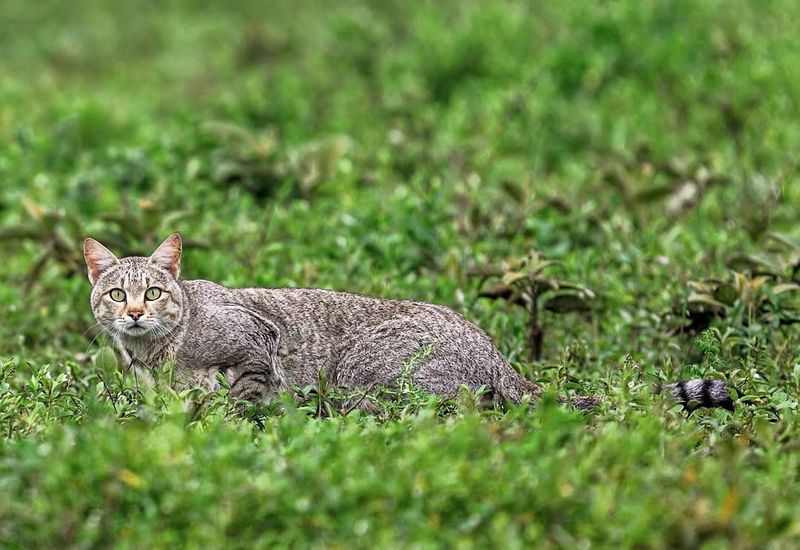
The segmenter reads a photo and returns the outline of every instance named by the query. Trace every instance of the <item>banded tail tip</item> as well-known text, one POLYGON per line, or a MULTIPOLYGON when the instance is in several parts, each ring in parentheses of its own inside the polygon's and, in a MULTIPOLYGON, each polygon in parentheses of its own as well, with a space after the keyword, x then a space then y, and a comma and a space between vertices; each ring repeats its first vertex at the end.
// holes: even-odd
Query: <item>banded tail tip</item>
POLYGON ((735 410, 734 402, 728 391, 728 383, 723 380, 693 379, 663 385, 659 390, 667 392, 672 399, 678 403, 682 404, 687 411, 691 412, 699 408, 723 408, 731 412, 735 410))

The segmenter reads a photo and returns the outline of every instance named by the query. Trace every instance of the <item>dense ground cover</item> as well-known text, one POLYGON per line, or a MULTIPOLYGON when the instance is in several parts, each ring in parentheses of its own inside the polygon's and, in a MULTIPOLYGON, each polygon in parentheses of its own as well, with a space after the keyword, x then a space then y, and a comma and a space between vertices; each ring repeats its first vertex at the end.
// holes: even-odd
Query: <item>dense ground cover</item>
POLYGON ((286 2, 27 2, 12 0, 0 5, 0 431, 0 542, 4 547, 222 545, 422 546, 488 544, 562 546, 790 546, 800 538, 798 468, 800 443, 797 270, 800 263, 798 151, 800 144, 800 74, 795 27, 800 8, 795 2, 687 1, 577 3, 496 1, 286 2), (514 365, 555 393, 601 393, 609 396, 596 414, 585 416, 546 402, 536 409, 482 410, 470 394, 445 404, 408 387, 378 416, 340 415, 312 390, 237 416, 226 395, 171 391, 164 375, 154 390, 142 390, 120 370, 104 336, 94 333, 79 243, 92 234, 121 253, 147 253, 173 229, 185 235, 184 275, 234 286, 313 286, 437 302, 457 309, 488 331, 514 365), (741 391, 737 412, 699 411, 689 417, 651 394, 656 383, 696 376, 727 379, 741 391), (528 307, 480 297, 488 288, 505 297, 529 294, 538 283, 541 357, 531 359, 528 307), (552 280, 576 285, 553 291, 552 280), (496 277, 481 281, 490 265, 496 277))

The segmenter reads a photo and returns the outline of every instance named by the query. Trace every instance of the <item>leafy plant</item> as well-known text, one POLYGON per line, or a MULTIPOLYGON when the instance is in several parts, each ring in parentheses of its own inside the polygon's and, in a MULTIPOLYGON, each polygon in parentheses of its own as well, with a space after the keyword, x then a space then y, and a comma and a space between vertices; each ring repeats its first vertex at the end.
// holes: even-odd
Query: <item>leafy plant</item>
MULTIPOLYGON (((0 228, 0 240, 17 246, 26 241, 33 243, 37 251, 37 257, 25 278, 24 290, 28 292, 40 278, 48 265, 54 264, 60 267, 63 275, 69 277, 86 273, 81 244, 87 235, 85 226, 77 215, 63 208, 47 208, 28 199, 23 199, 22 203, 28 216, 25 222, 0 228)), ((153 198, 142 198, 132 205, 127 200, 119 211, 100 215, 99 220, 106 222, 106 229, 94 234, 121 256, 146 255, 172 230, 194 214, 187 211, 168 210, 156 194, 153 198)), ((204 240, 190 237, 184 241, 187 247, 205 248, 207 244, 204 240)))
POLYGON ((214 140, 216 144, 211 154, 210 179, 220 184, 240 186, 261 200, 277 195, 284 186, 289 185, 294 194, 307 198, 311 197, 315 188, 321 183, 329 180, 335 175, 338 163, 350 150, 353 141, 348 137, 341 135, 313 141, 298 147, 288 148, 282 144, 276 132, 272 130, 255 132, 229 123, 209 122, 202 126, 202 131, 214 140))
POLYGON ((483 266, 472 269, 470 275, 481 278, 479 288, 488 280, 495 278, 501 279, 487 289, 479 291, 478 296, 492 300, 503 299, 509 305, 515 305, 525 308, 528 313, 528 341, 532 359, 536 361, 541 359, 544 340, 544 330, 540 318, 540 309, 559 314, 580 312, 585 313, 591 311, 591 301, 596 297, 593 292, 581 285, 545 275, 545 271, 558 266, 557 262, 547 260, 538 252, 534 250, 524 257, 506 262, 499 266, 483 266))
POLYGON ((36 256, 25 278, 24 291, 29 291, 50 263, 58 264, 67 276, 74 275, 83 271, 82 256, 75 243, 80 242, 74 237, 81 232, 81 223, 78 217, 62 208, 47 209, 32 201, 26 199, 21 202, 28 216, 28 222, 0 227, 0 240, 18 246, 25 241, 33 241, 36 245, 36 256))
POLYGON ((641 145, 631 158, 620 155, 611 156, 612 160, 600 169, 600 181, 616 189, 621 195, 625 206, 638 215, 641 224, 640 207, 650 205, 659 205, 669 218, 675 219, 693 210, 713 187, 721 185, 728 185, 732 182, 729 176, 709 169, 707 165, 701 162, 688 162, 678 159, 661 160, 655 157, 646 145, 641 145))
POLYGON ((794 282, 782 283, 769 276, 763 275, 750 278, 741 273, 733 272, 728 280, 712 279, 689 282, 691 292, 686 301, 686 313, 695 330, 707 326, 712 317, 727 317, 732 325, 740 327, 758 322, 770 326, 794 324, 800 322, 798 302, 786 300, 794 293, 800 290, 800 285, 794 282))

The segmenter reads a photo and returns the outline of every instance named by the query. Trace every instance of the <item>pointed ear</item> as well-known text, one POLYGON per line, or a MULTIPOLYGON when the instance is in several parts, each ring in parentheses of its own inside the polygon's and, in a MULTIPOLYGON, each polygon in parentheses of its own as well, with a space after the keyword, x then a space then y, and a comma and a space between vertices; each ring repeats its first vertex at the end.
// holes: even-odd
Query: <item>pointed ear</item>
POLYGON ((167 270, 177 279, 180 273, 180 262, 182 250, 182 241, 179 233, 173 233, 161 244, 149 258, 150 263, 152 263, 167 270))
POLYGON ((99 242, 91 238, 87 238, 84 242, 84 255, 88 270, 88 277, 93 286, 102 273, 111 267, 119 263, 118 258, 99 242))

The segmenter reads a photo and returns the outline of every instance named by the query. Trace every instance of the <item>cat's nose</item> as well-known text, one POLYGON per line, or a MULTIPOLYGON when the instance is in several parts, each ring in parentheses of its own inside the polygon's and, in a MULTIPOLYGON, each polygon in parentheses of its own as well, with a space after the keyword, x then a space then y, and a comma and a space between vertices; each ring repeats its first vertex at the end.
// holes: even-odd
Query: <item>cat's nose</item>
POLYGON ((145 314, 142 312, 129 312, 126 314, 134 320, 132 321, 137 321, 145 314))

